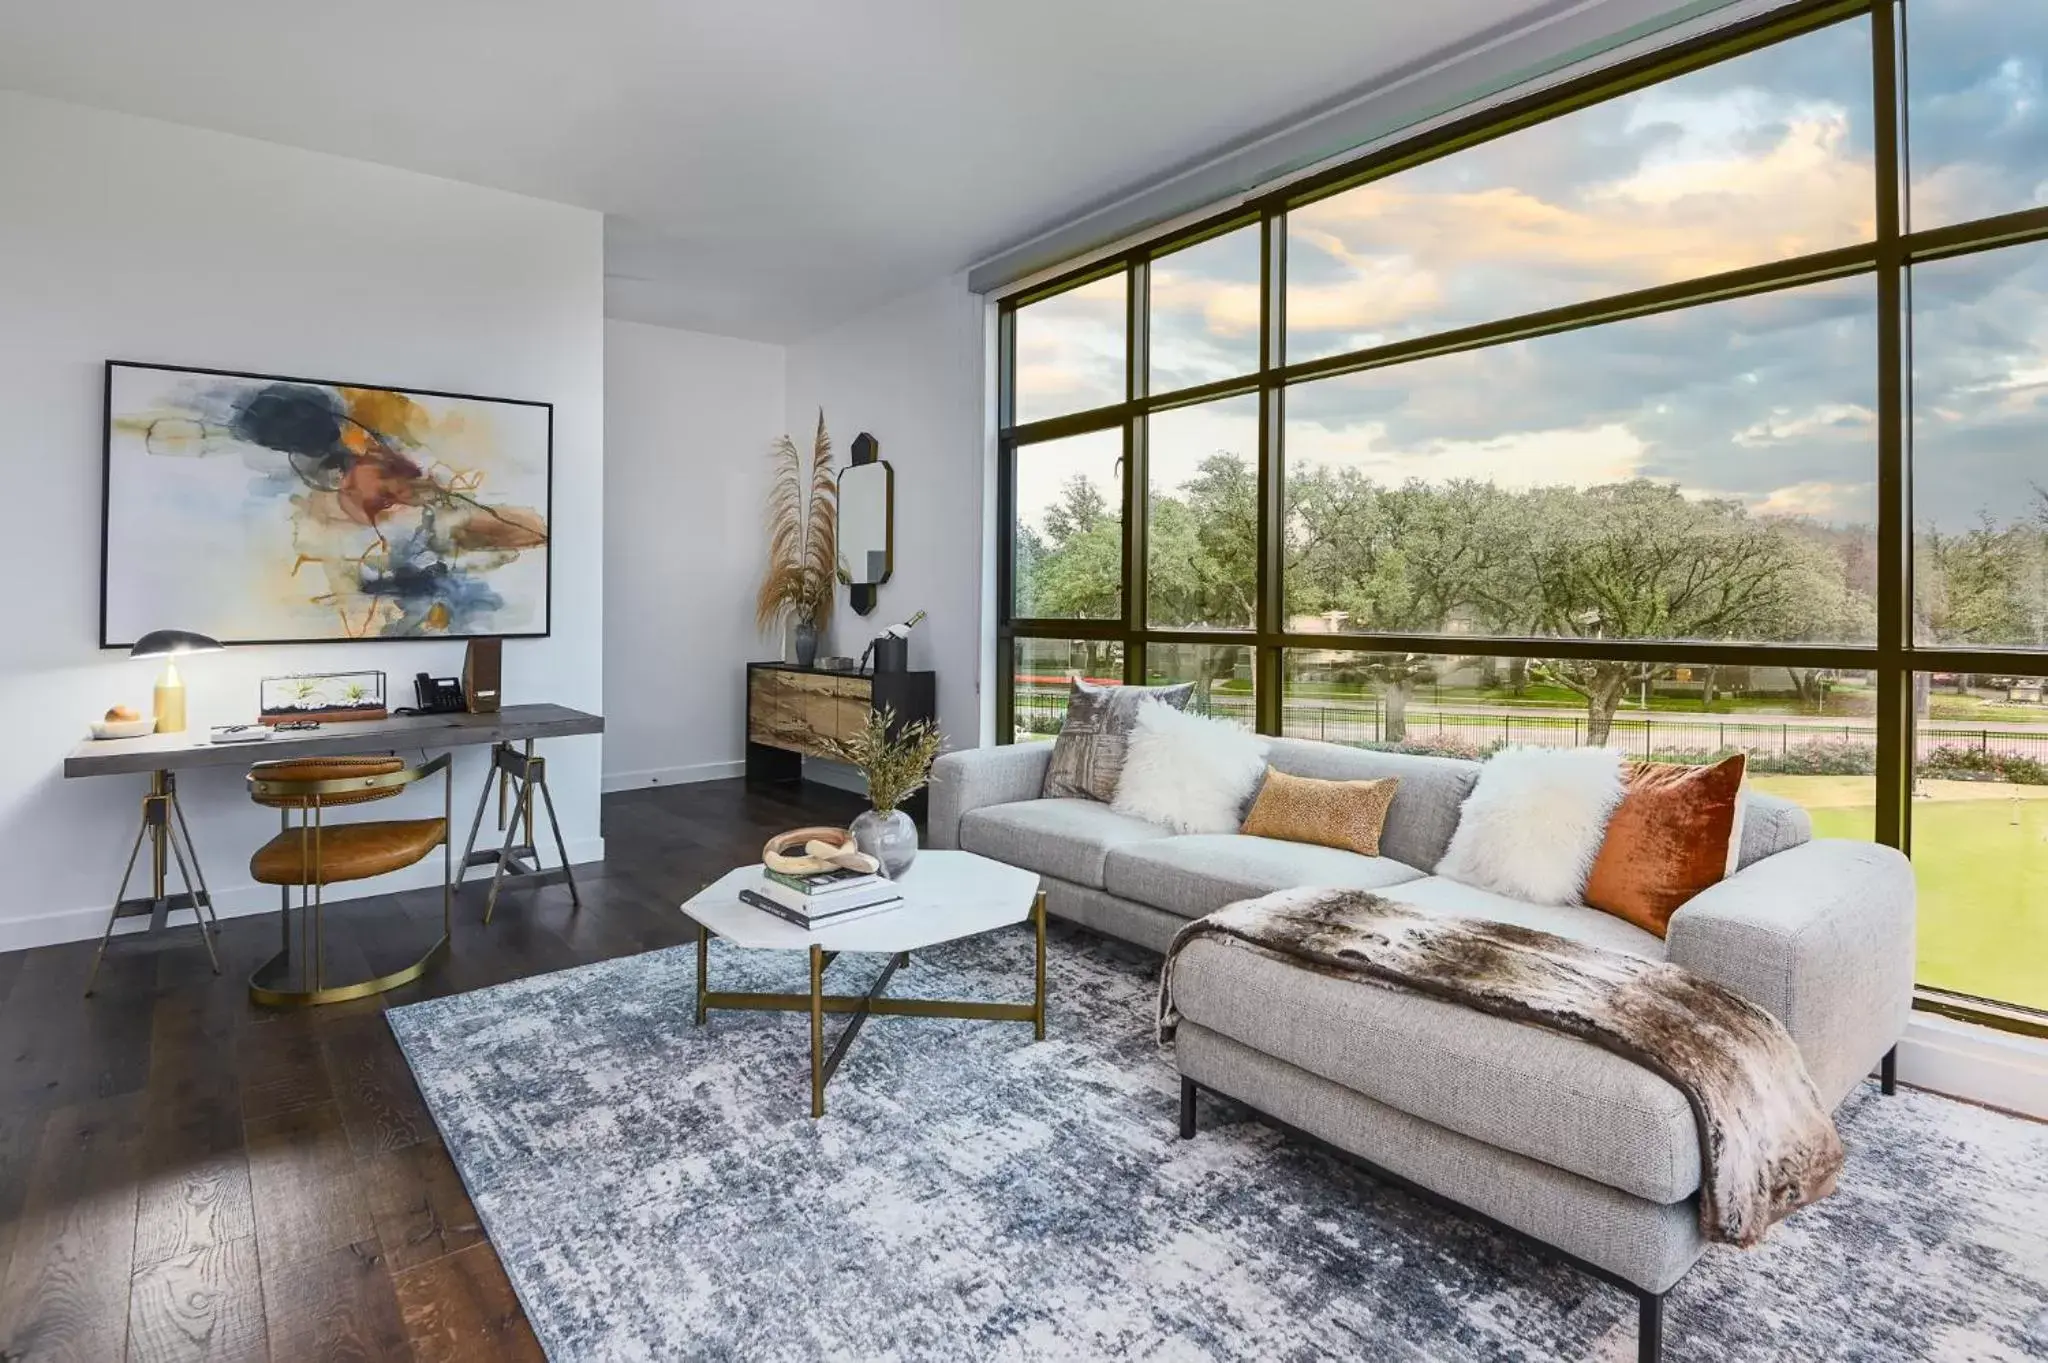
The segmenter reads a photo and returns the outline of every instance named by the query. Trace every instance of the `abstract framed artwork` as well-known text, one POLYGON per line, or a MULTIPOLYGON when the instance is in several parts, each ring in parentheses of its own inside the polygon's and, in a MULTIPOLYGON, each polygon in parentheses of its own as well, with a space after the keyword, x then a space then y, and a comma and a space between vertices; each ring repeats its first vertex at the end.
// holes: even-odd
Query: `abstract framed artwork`
POLYGON ((124 647, 152 628, 192 629, 229 644, 545 635, 550 631, 551 576, 552 404, 110 360, 107 364, 102 537, 101 647, 124 647))

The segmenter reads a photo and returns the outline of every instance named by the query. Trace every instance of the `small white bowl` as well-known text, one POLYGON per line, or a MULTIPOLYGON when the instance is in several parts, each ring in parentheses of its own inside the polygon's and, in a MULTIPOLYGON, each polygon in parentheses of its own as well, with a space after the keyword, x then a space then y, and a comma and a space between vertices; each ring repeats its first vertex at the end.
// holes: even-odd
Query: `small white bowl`
POLYGON ((131 738, 152 734, 156 721, 152 715, 136 719, 119 721, 99 720, 90 722, 90 731, 93 738, 101 740, 131 738))

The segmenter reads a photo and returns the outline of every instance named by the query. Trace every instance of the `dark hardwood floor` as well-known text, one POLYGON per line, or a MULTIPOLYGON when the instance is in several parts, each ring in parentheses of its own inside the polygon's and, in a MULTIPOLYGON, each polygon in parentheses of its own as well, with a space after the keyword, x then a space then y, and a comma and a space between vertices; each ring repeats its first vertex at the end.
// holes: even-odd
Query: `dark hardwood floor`
MULTIPOLYGON (((157 1363, 161 1360, 538 1360, 539 1348, 381 1014, 382 1008, 692 940, 676 905, 701 885, 757 854, 769 834, 806 823, 844 822, 861 807, 856 797, 810 784, 800 795, 721 782, 608 795, 602 813, 608 860, 577 871, 584 906, 577 913, 560 883, 503 892, 492 924, 481 925, 483 886, 474 882, 459 896, 453 959, 428 979, 378 998, 294 1013, 257 1009, 246 1000, 246 974, 276 948, 275 916, 230 919, 221 932, 222 974, 212 975, 195 928, 114 943, 93 999, 80 995, 94 946, 84 942, 0 956, 0 1360, 157 1363)), ((329 912, 330 960, 378 963, 430 938, 439 914, 438 890, 351 903, 329 912)))

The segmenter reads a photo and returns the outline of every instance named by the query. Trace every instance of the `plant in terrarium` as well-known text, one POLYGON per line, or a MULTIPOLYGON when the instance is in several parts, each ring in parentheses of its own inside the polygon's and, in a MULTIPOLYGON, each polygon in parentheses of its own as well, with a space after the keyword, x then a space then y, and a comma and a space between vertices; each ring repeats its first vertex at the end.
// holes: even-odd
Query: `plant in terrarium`
POLYGON ((341 697, 344 705, 351 707, 360 707, 366 704, 369 698, 369 689, 365 683, 358 681, 348 683, 343 687, 341 697))
POLYGON ((318 708, 324 699, 321 692, 319 681, 314 679, 298 678, 288 682, 288 690, 294 707, 302 710, 318 708))
POLYGON ((850 734, 827 741, 833 756, 861 771, 866 778, 871 809, 857 816, 850 827, 860 850, 879 859, 887 876, 897 876, 913 862, 918 849, 916 824, 900 805, 926 785, 931 767, 944 743, 937 725, 927 719, 900 725, 891 709, 871 710, 864 725, 850 734))

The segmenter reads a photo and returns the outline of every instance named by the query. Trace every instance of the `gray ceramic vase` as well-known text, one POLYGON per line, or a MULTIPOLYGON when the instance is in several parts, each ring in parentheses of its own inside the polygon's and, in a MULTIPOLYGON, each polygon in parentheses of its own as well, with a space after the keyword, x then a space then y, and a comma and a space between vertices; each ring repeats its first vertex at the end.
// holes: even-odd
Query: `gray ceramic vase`
POLYGON ((900 809, 884 813, 870 809, 860 814, 852 821, 850 828, 859 850, 878 859, 882 864, 884 874, 893 880, 912 864, 918 851, 918 835, 914 820, 900 809))
POLYGON ((806 619, 800 619, 794 624, 793 635, 796 665, 807 668, 814 666, 818 644, 818 633, 815 624, 806 619))

